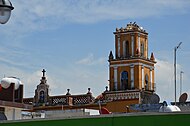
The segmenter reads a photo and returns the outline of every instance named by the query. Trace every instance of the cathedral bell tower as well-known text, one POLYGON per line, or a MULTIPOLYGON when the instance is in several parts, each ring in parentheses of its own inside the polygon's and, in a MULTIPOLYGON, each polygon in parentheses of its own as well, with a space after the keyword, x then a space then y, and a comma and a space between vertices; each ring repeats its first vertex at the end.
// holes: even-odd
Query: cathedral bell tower
POLYGON ((130 22, 125 28, 120 28, 119 30, 117 27, 115 33, 114 31, 115 39, 115 58, 113 55, 112 51, 110 51, 109 58, 109 90, 112 91, 139 90, 143 90, 151 92, 155 92, 154 71, 154 66, 156 62, 153 53, 151 53, 150 59, 148 56, 148 33, 141 27, 134 22, 134 23, 130 22))
POLYGON ((41 81, 39 85, 37 85, 37 89, 35 91, 34 102, 36 106, 40 106, 46 104, 48 104, 49 94, 49 85, 47 84, 47 80, 45 74, 45 73, 46 72, 44 68, 42 72, 43 74, 43 75, 40 81, 41 81))
MULTIPOLYGON (((135 23, 130 22, 125 28, 116 29, 114 33, 115 37, 115 57, 112 51, 110 51, 109 58, 108 63, 109 61, 109 90, 106 86, 106 90, 102 93, 103 99, 102 101, 106 103, 106 107, 109 111, 114 112, 126 112, 126 106, 130 106, 136 104, 159 104, 159 96, 155 93, 154 66, 156 63, 153 52, 149 58, 148 53, 148 33, 141 27, 135 23)), ((130 109, 129 111, 134 111, 130 109)))

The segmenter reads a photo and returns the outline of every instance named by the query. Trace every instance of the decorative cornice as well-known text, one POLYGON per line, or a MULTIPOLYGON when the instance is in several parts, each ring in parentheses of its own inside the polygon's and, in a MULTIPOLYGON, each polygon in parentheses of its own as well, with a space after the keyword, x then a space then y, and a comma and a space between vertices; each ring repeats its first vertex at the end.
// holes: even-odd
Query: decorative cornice
POLYGON ((103 100, 110 101, 125 100, 139 99, 140 95, 140 92, 125 92, 121 93, 117 93, 105 94, 105 99, 103 100))
POLYGON ((112 32, 117 35, 126 34, 133 34, 137 33, 141 35, 148 35, 148 33, 140 32, 129 31, 125 32, 112 32))
POLYGON ((129 63, 127 64, 116 64, 108 66, 110 67, 115 67, 113 68, 117 67, 126 66, 131 66, 129 67, 134 66, 138 66, 136 65, 141 66, 142 64, 142 66, 152 69, 153 69, 155 68, 151 66, 143 63, 129 63))

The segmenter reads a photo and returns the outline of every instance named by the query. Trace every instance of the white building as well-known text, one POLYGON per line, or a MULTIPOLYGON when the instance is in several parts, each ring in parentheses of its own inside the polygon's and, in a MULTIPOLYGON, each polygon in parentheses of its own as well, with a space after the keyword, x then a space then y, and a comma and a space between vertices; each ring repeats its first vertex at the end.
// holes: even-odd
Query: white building
MULTIPOLYGON (((8 121, 9 120, 18 120, 22 119, 22 110, 32 109, 31 108, 33 107, 30 105, 25 105, 27 104, 13 102, 5 101, 0 100, 0 111, 1 115, 0 116, 1 116, 5 116, 8 121)), ((0 117, 0 119, 2 119, 4 120, 5 118, 3 117, 2 118, 0 117)))

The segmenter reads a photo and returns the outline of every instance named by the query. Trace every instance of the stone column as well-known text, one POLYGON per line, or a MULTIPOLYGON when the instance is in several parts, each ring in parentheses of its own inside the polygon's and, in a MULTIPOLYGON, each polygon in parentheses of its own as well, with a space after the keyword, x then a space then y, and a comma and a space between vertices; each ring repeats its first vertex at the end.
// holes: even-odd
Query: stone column
POLYGON ((120 36, 118 36, 118 56, 120 59, 120 36))
POLYGON ((148 58, 148 40, 146 35, 145 42, 145 58, 148 58))
POLYGON ((123 41, 123 57, 126 58, 126 41, 123 41))
POLYGON ((144 86, 144 66, 142 64, 142 69, 141 72, 142 70, 141 76, 142 74, 142 88, 146 88, 144 86))
POLYGON ((138 45, 139 55, 141 51, 140 48, 140 34, 138 34, 138 45))
POLYGON ((132 65, 130 66, 131 78, 131 89, 134 89, 134 65, 132 65))
POLYGON ((150 68, 150 89, 153 90, 153 86, 152 81, 153 80, 152 77, 152 68, 150 68))
POLYGON ((134 34, 131 34, 131 55, 134 56, 134 34))
POLYGON ((114 89, 117 90, 118 90, 117 85, 117 67, 114 67, 114 89))

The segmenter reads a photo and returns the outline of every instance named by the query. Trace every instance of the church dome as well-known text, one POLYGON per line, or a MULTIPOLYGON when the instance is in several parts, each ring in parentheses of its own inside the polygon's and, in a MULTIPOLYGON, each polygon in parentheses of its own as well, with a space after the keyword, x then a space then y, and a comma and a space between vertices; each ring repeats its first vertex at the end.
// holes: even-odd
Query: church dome
POLYGON ((15 90, 17 90, 22 83, 23 82, 19 81, 21 80, 15 77, 6 77, 2 79, 1 82, 1 86, 6 89, 9 88, 11 83, 14 83, 15 85, 15 90))

